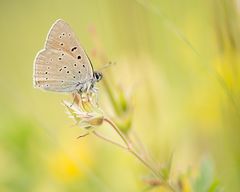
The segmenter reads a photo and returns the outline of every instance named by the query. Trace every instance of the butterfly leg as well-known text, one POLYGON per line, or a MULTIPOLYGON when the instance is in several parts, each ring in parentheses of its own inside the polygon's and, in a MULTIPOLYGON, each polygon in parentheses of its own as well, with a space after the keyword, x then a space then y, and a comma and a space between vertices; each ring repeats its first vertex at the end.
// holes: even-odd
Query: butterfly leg
POLYGON ((89 104, 89 99, 87 93, 84 92, 80 94, 81 100, 80 99, 81 104, 81 108, 86 112, 87 112, 91 109, 88 108, 90 107, 89 104))
POLYGON ((94 107, 98 106, 98 96, 95 92, 91 92, 90 99, 91 103, 95 106, 94 107))
POLYGON ((73 93, 73 100, 71 105, 69 106, 72 107, 75 102, 75 101, 77 98, 77 93, 73 93))

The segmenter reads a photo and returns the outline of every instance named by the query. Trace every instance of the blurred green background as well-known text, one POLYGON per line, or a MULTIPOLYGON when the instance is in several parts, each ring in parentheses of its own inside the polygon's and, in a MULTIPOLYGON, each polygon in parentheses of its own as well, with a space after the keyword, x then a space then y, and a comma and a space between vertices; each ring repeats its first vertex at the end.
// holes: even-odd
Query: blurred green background
MULTIPOLYGON (((32 83, 33 63, 36 53, 43 48, 48 31, 55 20, 61 18, 70 24, 91 58, 96 69, 103 66, 105 61, 115 61, 117 64, 104 71, 105 80, 109 80, 112 91, 116 92, 120 88, 127 94, 133 95, 131 101, 134 108, 132 119, 132 130, 136 132, 159 163, 166 162, 170 155, 174 154, 171 177, 174 182, 183 177, 184 191, 209 191, 201 183, 220 183, 221 188, 227 191, 239 191, 240 187, 240 91, 239 57, 240 41, 240 0, 185 0, 181 1, 169 0, 91 0, 87 1, 79 0, 60 1, 0 0, 0 43, 0 86, 1 90, 0 101, 0 192, 21 191, 49 192, 74 191, 142 191, 148 186, 141 179, 149 173, 139 162, 127 153, 92 136, 78 140, 76 138, 82 131, 78 128, 72 126, 74 122, 66 115, 64 107, 61 103, 62 99, 73 100, 69 95, 41 91, 33 88, 32 83)), ((102 83, 99 84, 99 96, 101 108, 115 118, 102 83)), ((164 191, 161 187, 151 191, 164 191)))

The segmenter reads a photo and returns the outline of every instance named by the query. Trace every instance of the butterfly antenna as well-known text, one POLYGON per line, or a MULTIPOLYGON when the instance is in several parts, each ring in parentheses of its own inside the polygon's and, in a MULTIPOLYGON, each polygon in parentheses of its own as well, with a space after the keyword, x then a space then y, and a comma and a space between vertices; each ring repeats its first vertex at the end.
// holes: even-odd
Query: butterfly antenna
POLYGON ((111 66, 116 64, 116 62, 110 62, 112 61, 109 62, 101 67, 102 68, 100 68, 96 71, 100 72, 106 69, 111 66))

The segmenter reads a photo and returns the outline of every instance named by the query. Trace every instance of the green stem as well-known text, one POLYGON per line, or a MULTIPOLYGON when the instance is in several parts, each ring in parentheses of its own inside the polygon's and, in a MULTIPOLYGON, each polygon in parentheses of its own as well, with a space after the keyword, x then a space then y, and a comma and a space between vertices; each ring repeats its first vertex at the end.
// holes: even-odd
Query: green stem
POLYGON ((113 94, 113 93, 106 80, 103 80, 103 82, 109 97, 112 104, 116 113, 117 113, 119 116, 121 112, 117 103, 113 94))

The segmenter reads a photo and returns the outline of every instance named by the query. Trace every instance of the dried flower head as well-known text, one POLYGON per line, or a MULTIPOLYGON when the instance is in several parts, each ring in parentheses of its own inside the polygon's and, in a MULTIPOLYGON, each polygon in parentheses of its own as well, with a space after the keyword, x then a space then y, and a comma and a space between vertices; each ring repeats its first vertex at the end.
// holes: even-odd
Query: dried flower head
POLYGON ((96 97, 96 95, 92 93, 87 93, 89 94, 84 94, 78 95, 80 94, 75 94, 73 95, 74 99, 73 103, 71 103, 67 101, 63 101, 63 103, 67 109, 67 113, 71 116, 69 117, 74 119, 77 125, 78 125, 82 128, 88 129, 98 126, 102 125, 104 117, 102 110, 97 106, 96 97))

